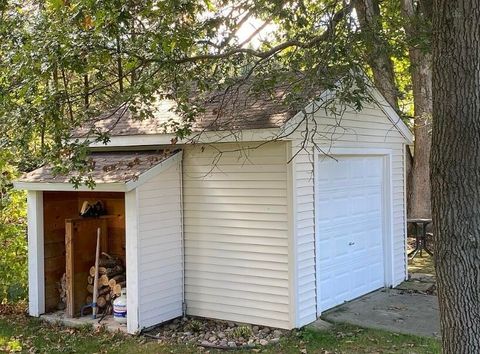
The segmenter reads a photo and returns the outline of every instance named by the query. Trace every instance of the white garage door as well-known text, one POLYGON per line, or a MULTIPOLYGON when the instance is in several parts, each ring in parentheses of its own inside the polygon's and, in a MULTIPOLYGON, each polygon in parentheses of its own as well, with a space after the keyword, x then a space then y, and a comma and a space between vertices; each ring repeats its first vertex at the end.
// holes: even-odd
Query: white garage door
POLYGON ((316 258, 317 280, 317 310, 321 312, 384 286, 385 282, 384 278, 383 229, 383 157, 379 156, 336 156, 337 161, 330 158, 321 157, 317 165, 316 184, 316 258))

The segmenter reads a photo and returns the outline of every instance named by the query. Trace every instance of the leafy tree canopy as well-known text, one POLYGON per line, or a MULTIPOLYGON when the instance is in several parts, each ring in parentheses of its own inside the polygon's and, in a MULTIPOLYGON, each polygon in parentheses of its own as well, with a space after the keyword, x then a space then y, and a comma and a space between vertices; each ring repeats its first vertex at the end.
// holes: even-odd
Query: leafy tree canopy
MULTIPOLYGON (((0 127, 3 131, 0 148, 13 152, 21 169, 29 170, 48 159, 56 162, 60 169, 85 169, 86 146, 84 141, 68 139, 72 128, 107 110, 127 106, 141 119, 152 115, 153 102, 160 97, 173 98, 178 104, 178 113, 184 120, 174 128, 179 138, 188 136, 196 114, 203 108, 192 101, 192 90, 197 94, 214 90, 226 90, 234 84, 249 81, 249 91, 270 91, 279 82, 289 84, 288 104, 296 105, 301 95, 305 95, 305 88, 331 87, 341 74, 349 77, 350 81, 339 94, 342 99, 358 108, 364 97, 361 82, 351 69, 362 68, 368 71, 366 54, 372 33, 360 30, 350 1, 331 0, 311 1, 245 0, 241 1, 187 0, 146 1, 116 0, 1 0, 0 5, 0 61, 0 127), (238 33, 254 20, 257 25, 248 36, 241 38, 238 33)), ((389 45, 384 48, 395 60, 395 69, 400 73, 398 87, 404 92, 399 96, 405 103, 404 112, 409 114, 411 110, 405 35, 399 28, 400 10, 394 1, 387 1, 382 8, 385 13, 382 34, 389 45)), ((108 133, 94 132, 96 141, 108 142, 108 133)), ((318 89, 308 91, 312 98, 318 93, 318 89)))

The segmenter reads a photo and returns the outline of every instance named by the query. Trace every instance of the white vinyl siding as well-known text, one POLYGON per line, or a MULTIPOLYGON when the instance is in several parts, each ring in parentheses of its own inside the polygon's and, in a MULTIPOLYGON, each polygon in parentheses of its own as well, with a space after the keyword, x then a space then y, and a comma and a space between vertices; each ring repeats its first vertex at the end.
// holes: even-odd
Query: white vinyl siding
POLYGON ((258 147, 259 144, 221 144, 197 146, 185 146, 183 167, 185 245, 186 267, 185 294, 188 314, 213 318, 285 328, 291 328, 290 314, 288 240, 289 232, 287 190, 287 142, 272 142, 258 147))
POLYGON ((137 189, 138 239, 138 319, 140 328, 148 327, 182 315, 183 289, 183 268, 181 201, 181 164, 180 160, 144 184, 137 189))
MULTIPOLYGON (((392 165, 392 178, 393 198, 392 202, 393 214, 393 285, 397 285, 405 279, 406 275, 404 173, 404 157, 405 139, 379 107, 369 104, 360 112, 348 111, 340 118, 329 117, 324 110, 320 109, 314 115, 318 133, 313 139, 327 154, 329 149, 342 148, 350 148, 362 150, 368 155, 368 149, 382 149, 391 151, 392 165)), ((293 140, 292 147, 292 154, 297 154, 293 162, 294 186, 294 200, 296 212, 295 225, 295 249, 297 286, 296 293, 296 325, 300 327, 315 320, 317 316, 316 307, 315 248, 314 181, 313 169, 314 153, 314 146, 309 142, 305 150, 300 149, 304 141, 305 122, 290 136, 293 140)), ((310 121, 310 130, 313 125, 310 121)))

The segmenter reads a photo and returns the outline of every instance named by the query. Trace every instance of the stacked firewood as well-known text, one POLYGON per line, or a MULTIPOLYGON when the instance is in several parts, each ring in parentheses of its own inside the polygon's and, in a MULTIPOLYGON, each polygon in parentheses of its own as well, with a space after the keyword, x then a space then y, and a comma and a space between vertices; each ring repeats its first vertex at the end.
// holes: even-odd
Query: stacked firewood
MULTIPOLYGON (((102 309, 106 310, 108 307, 107 305, 112 303, 115 298, 121 295, 121 291, 126 285, 126 278, 125 269, 120 259, 109 255, 103 252, 99 260, 98 279, 98 289, 97 306, 102 309)), ((87 303, 91 303, 93 299, 92 295, 94 288, 95 266, 91 266, 87 280, 87 290, 91 295, 87 296, 86 301, 87 303)))
POLYGON ((58 283, 58 289, 60 298, 60 302, 58 303, 57 307, 59 310, 63 310, 66 308, 67 296, 67 295, 66 274, 64 273, 58 283))

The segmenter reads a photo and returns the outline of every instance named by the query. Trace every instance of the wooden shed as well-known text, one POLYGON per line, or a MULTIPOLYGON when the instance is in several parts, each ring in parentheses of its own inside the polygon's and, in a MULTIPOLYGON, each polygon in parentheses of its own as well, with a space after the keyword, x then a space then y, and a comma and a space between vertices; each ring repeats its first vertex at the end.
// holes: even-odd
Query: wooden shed
POLYGON ((43 167, 28 174, 16 183, 16 187, 28 189, 29 295, 29 309, 31 316, 59 311, 61 299, 59 288, 63 276, 66 281, 67 302, 64 315, 78 318, 82 305, 86 304, 89 271, 95 260, 97 228, 101 229, 101 251, 120 260, 126 271, 126 285, 128 303, 127 330, 132 334, 143 328, 182 315, 183 291, 183 254, 181 192, 181 151, 160 151, 142 152, 97 152, 91 154, 90 159, 93 169, 89 174, 95 183, 94 191, 84 186, 77 188, 69 182, 72 176, 55 176, 50 167, 43 167), (103 203, 105 215, 94 217, 84 217, 79 214, 84 202, 103 203))

